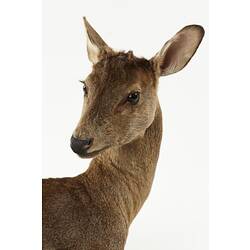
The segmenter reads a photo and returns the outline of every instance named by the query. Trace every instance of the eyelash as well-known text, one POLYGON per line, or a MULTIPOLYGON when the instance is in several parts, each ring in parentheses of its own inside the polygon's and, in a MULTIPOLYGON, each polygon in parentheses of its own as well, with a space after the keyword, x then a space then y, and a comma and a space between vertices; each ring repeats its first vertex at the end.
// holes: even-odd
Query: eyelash
POLYGON ((87 88, 85 81, 80 80, 80 81, 83 85, 83 90, 85 97, 88 93, 87 88))

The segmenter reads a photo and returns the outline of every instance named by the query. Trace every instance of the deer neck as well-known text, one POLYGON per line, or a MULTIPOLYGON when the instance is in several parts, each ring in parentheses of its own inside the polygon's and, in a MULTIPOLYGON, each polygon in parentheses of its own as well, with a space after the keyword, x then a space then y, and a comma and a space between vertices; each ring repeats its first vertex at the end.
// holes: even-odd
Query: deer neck
POLYGON ((92 160, 89 169, 85 173, 89 182, 95 187, 95 192, 99 193, 109 204, 112 204, 121 210, 128 224, 130 224, 140 209, 149 194, 153 180, 156 166, 158 159, 162 134, 162 118, 160 106, 158 105, 153 122, 145 132, 144 136, 137 139, 132 142, 121 147, 107 150, 99 156, 92 160))

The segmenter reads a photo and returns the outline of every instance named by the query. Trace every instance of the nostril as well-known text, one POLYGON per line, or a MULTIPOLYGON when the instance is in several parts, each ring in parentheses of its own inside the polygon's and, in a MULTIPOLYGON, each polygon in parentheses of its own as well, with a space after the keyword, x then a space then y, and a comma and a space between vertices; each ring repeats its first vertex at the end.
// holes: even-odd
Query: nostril
POLYGON ((85 150, 89 149, 91 147, 93 140, 92 138, 81 139, 75 138, 73 135, 71 138, 70 145, 73 151, 73 152, 78 153, 80 153, 84 151, 85 150))

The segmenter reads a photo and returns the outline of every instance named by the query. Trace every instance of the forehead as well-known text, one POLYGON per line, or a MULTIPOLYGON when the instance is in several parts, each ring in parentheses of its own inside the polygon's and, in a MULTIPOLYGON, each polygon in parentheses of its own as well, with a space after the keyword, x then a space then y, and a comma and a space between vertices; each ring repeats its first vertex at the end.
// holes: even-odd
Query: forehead
POLYGON ((108 85, 113 88, 120 86, 120 87, 124 86, 128 86, 136 83, 145 84, 149 84, 153 79, 153 69, 150 62, 144 58, 138 58, 133 56, 131 52, 126 53, 120 52, 113 55, 109 55, 105 58, 93 66, 93 71, 89 76, 87 80, 93 87, 97 86, 100 88, 108 85))

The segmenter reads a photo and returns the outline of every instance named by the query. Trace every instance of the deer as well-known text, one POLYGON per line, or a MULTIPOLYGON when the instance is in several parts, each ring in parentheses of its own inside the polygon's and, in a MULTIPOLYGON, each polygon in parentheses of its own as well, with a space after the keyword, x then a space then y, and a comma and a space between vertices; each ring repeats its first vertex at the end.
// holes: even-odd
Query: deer
POLYGON ((201 25, 188 25, 175 34, 151 59, 147 59, 135 56, 132 51, 116 51, 107 45, 101 37, 84 17, 84 23, 87 40, 87 53, 92 66, 92 72, 82 81, 84 98, 82 113, 70 140, 70 145, 73 152, 82 158, 93 158, 87 170, 77 176, 73 177, 43 179, 43 207, 42 214, 43 225, 42 230, 43 234, 42 249, 47 250, 124 250, 130 225, 142 207, 150 192, 154 177, 159 154, 162 137, 162 114, 157 92, 160 77, 175 73, 183 69, 194 55, 202 40, 205 32, 201 25))

